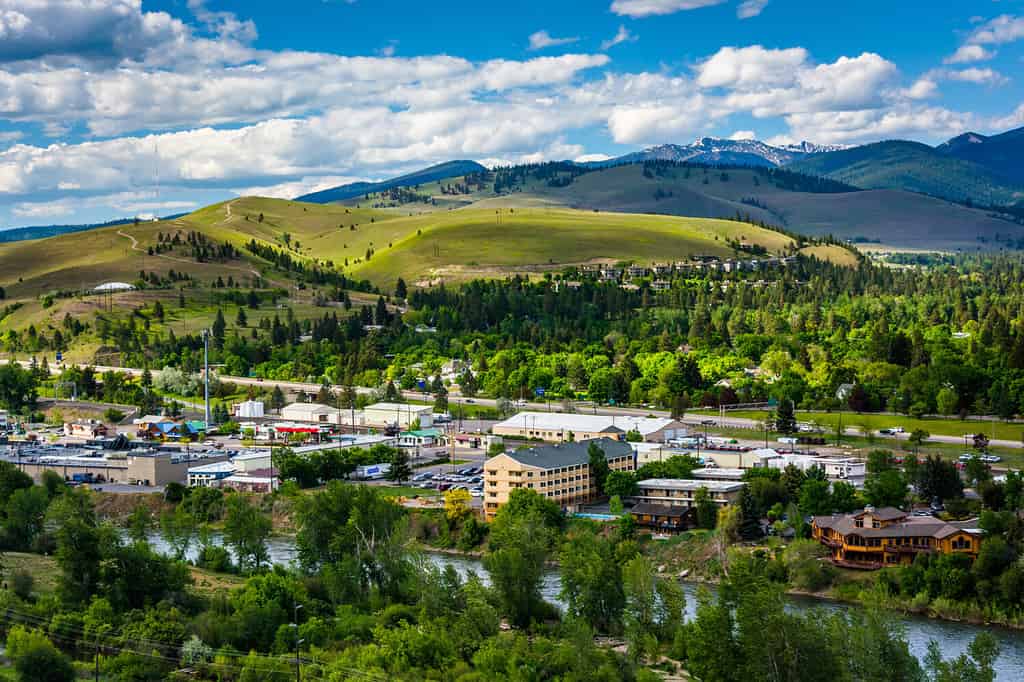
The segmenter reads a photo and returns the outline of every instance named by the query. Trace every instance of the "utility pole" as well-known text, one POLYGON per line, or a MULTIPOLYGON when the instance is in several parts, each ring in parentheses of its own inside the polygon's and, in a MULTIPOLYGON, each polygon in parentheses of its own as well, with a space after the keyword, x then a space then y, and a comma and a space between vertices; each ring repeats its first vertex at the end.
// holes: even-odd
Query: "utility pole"
POLYGON ((298 616, 299 610, 303 608, 302 604, 296 604, 294 608, 294 622, 290 624, 295 631, 295 658, 296 682, 301 682, 301 673, 300 646, 304 640, 299 638, 298 621, 298 616))
POLYGON ((209 396, 209 364, 208 360, 209 330, 203 329, 202 336, 204 344, 204 395, 205 417, 205 427, 208 432, 210 428, 211 415, 209 396))

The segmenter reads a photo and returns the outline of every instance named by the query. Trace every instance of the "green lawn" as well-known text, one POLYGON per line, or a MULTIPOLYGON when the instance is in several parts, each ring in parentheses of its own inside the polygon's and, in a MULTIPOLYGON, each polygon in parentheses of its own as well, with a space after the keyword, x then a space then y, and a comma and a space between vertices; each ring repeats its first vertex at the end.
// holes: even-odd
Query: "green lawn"
MULTIPOLYGON (((916 419, 904 416, 867 414, 844 412, 841 417, 844 428, 855 428, 866 427, 876 431, 901 425, 908 433, 916 429, 923 429, 934 435, 953 436, 957 437, 980 432, 997 439, 1021 442, 1024 437, 1024 425, 999 422, 984 422, 969 420, 930 418, 916 419)), ((833 433, 839 418, 838 413, 804 411, 798 410, 796 414, 797 421, 815 423, 833 433)), ((766 412, 761 411, 728 411, 726 416, 754 419, 765 419, 766 412)))
POLYGON ((437 490, 416 488, 409 486, 404 486, 391 485, 387 486, 382 486, 378 488, 384 497, 435 497, 441 494, 437 490))

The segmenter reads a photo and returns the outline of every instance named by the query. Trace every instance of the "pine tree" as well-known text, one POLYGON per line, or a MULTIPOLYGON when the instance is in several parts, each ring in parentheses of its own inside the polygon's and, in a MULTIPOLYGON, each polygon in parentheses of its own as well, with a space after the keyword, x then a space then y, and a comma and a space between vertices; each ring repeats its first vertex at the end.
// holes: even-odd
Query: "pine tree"
POLYGON ((775 423, 776 431, 785 434, 791 434, 797 432, 797 423, 792 400, 784 399, 779 404, 776 413, 775 423))
POLYGON ((739 533, 741 538, 745 540, 759 539, 762 535, 758 510, 756 502, 746 486, 741 489, 739 500, 740 514, 741 515, 739 533))
POLYGON ((247 317, 244 308, 240 307, 239 306, 236 318, 236 326, 245 328, 247 325, 247 317))

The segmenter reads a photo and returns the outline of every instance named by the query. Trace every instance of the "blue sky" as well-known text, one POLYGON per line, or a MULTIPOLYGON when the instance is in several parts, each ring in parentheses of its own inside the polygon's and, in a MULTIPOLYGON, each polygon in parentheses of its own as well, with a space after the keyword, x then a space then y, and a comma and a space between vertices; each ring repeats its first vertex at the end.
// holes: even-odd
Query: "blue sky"
POLYGON ((967 130, 990 133, 1024 125, 1024 0, 824 3, 793 0, 624 0, 494 3, 455 1, 433 3, 378 0, 159 0, 89 0, 0 0, 0 229, 19 225, 87 221, 188 211, 214 201, 249 193, 287 197, 357 179, 375 179, 456 157, 494 164, 547 159, 598 158, 661 143, 689 141, 701 135, 756 137, 769 141, 853 144, 894 137, 936 143, 967 130))

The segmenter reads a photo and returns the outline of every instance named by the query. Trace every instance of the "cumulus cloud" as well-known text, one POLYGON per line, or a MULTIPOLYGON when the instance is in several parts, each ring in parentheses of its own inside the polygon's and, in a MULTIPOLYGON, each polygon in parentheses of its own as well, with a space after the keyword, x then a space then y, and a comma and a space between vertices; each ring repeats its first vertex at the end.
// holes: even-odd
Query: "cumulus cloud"
POLYGON ((999 85, 1007 83, 1010 80, 998 72, 990 68, 968 68, 960 70, 949 70, 944 72, 944 76, 950 80, 987 85, 999 85))
POLYGON ((962 46, 955 52, 951 55, 942 61, 946 64, 958 64, 989 60, 996 54, 979 45, 968 44, 962 46))
POLYGON ((745 140, 753 140, 757 138, 755 131, 749 130, 739 130, 732 133, 728 139, 740 141, 745 140))
POLYGON ((545 30, 541 30, 534 33, 529 36, 529 50, 538 50, 556 46, 571 44, 575 43, 579 41, 579 37, 571 37, 557 38, 552 36, 545 30))
POLYGON ((170 200, 162 200, 151 194, 140 192, 121 192, 117 193, 80 198, 67 197, 53 200, 36 202, 21 202, 14 205, 11 210, 13 215, 26 218, 41 218, 65 216, 71 215, 84 208, 93 208, 97 207, 108 208, 122 215, 145 217, 157 214, 164 215, 198 208, 196 201, 170 200))
POLYGON ((635 42, 638 38, 627 29, 624 25, 620 25, 615 36, 602 42, 601 45, 601 50, 603 51, 607 50, 616 45, 626 42, 635 42))
POLYGON ((726 0, 614 0, 610 8, 615 14, 637 18, 658 15, 666 15, 678 12, 722 4, 726 0))
POLYGON ((809 55, 804 48, 768 49, 758 45, 740 48, 725 46, 697 67, 698 82, 703 88, 723 87, 744 89, 786 84, 793 82, 797 69, 806 63, 809 55))
POLYGON ((255 24, 250 20, 240 20, 233 12, 219 11, 211 11, 206 6, 206 0, 188 0, 188 6, 196 18, 211 32, 222 38, 229 38, 247 42, 253 41, 257 38, 258 34, 255 24))
POLYGON ((184 23, 163 12, 142 12, 140 0, 97 0, 69 2, 65 0, 0 0, 0 62, 25 60, 51 56, 73 56, 97 58, 141 58, 147 51, 183 40, 191 33, 184 23))
MULTIPOLYGON (((191 0, 196 24, 189 26, 161 13, 143 12, 138 0, 80 0, 65 2, 0 0, 0 29, 20 46, 17 60, 0 61, 0 118, 35 131, 75 131, 59 143, 27 144, 0 132, 0 198, 21 216, 61 215, 78 207, 111 206, 120 214, 174 211, 169 202, 213 192, 293 196, 359 179, 378 178, 452 158, 473 158, 494 164, 566 158, 596 160, 573 136, 603 130, 613 142, 631 145, 657 144, 733 127, 731 117, 778 117, 789 127, 779 137, 827 142, 855 142, 894 136, 941 137, 985 121, 924 103, 944 78, 994 83, 999 74, 978 68, 924 74, 911 84, 903 82, 895 65, 874 52, 847 56, 819 64, 805 48, 770 49, 759 45, 725 47, 686 69, 631 73, 610 69, 608 55, 594 54, 474 61, 448 55, 351 57, 303 51, 267 51, 246 44, 256 34, 240 20, 191 0), (41 43, 38 22, 72 15, 27 11, 18 19, 9 12, 47 4, 92 7, 100 48, 88 48, 55 26, 41 43), (126 195, 123 189, 150 183, 156 167, 171 200, 126 195), (112 8, 123 11, 119 47, 109 40, 112 8)), ((719 3, 695 0, 616 0, 621 13, 660 14, 719 3)), ((623 25, 604 49, 635 38, 623 25)), ((538 43, 569 40, 545 33, 538 43)), ((754 131, 736 130, 736 139, 747 139, 754 131)), ((0 51, 13 49, 0 38, 0 51)))
POLYGON ((737 16, 742 19, 752 18, 760 15, 769 2, 769 0, 745 0, 737 7, 737 16))
POLYGON ((911 87, 903 91, 904 96, 912 100, 919 100, 928 99, 934 97, 938 94, 938 85, 932 77, 926 76, 915 81, 911 87))
POLYGON ((1004 14, 980 25, 974 30, 966 42, 972 45, 985 45, 1010 43, 1024 38, 1024 17, 1020 17, 1004 14))

